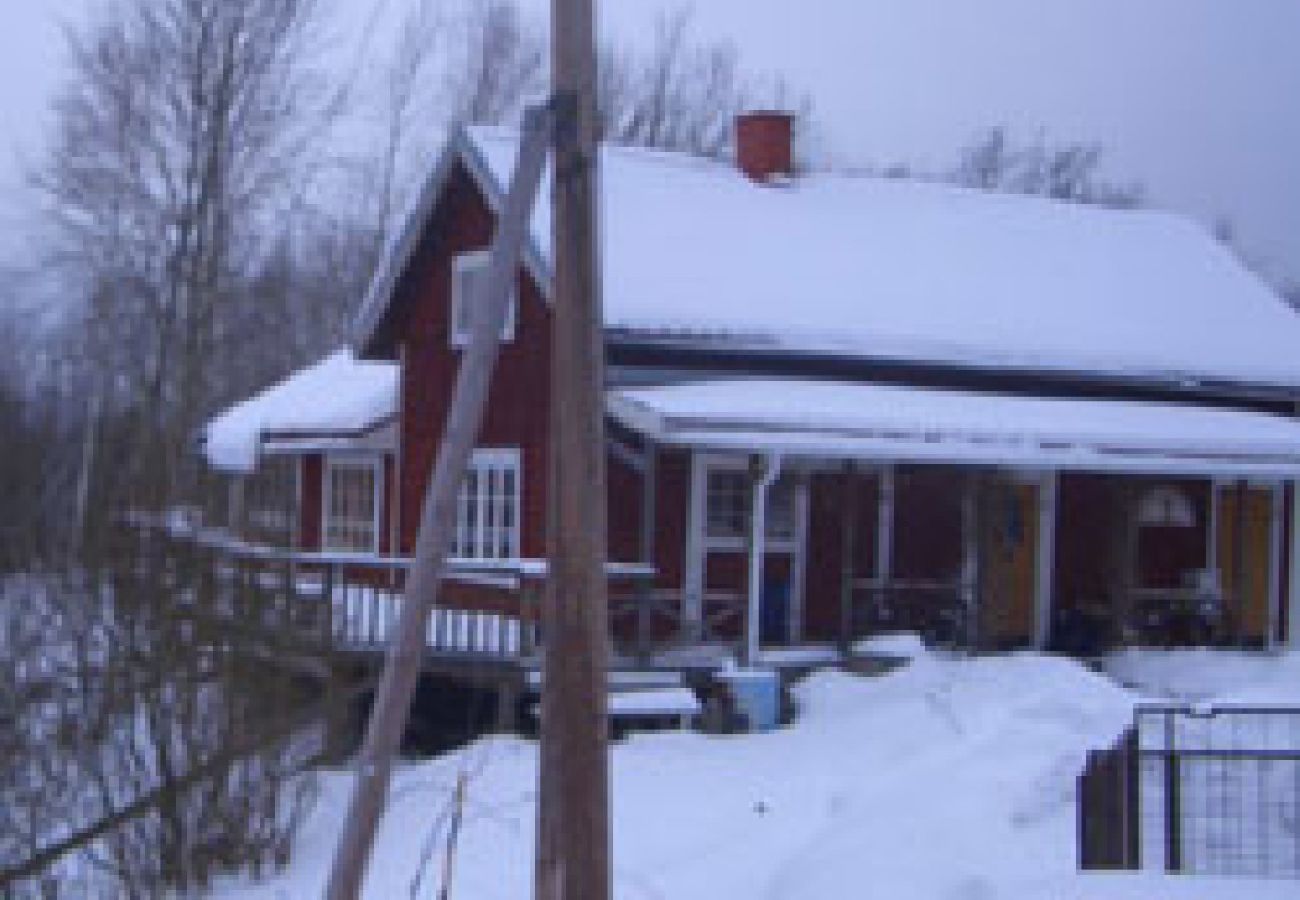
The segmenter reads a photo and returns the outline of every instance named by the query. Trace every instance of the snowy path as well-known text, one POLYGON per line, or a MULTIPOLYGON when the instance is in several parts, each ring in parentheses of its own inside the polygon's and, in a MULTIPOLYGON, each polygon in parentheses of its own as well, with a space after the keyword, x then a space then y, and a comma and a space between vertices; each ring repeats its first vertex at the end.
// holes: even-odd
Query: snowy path
MULTIPOLYGON (((801 717, 795 726, 767 735, 722 738, 676 733, 641 735, 613 749, 616 896, 623 899, 765 898, 779 900, 867 896, 991 900, 995 898, 1276 898, 1295 896, 1295 884, 1167 878, 1160 875, 1079 875, 1075 870, 1074 781, 1088 746, 1104 746, 1124 727, 1139 696, 1071 662, 1027 655, 970 660, 924 657, 898 673, 872 680, 826 671, 800 686, 801 717)), ((461 766, 474 772, 457 870, 456 897, 527 898, 533 837, 535 745, 503 738, 478 743, 462 754, 408 767, 401 773, 368 884, 367 897, 405 897, 461 766)), ((348 775, 325 776, 322 799, 301 837, 292 868, 268 885, 228 887, 223 898, 318 896, 350 785, 348 775)), ((1275 690, 1300 701, 1300 656, 1259 667, 1257 680, 1272 678, 1275 690)), ((435 897, 436 885, 426 878, 418 897, 435 897)))

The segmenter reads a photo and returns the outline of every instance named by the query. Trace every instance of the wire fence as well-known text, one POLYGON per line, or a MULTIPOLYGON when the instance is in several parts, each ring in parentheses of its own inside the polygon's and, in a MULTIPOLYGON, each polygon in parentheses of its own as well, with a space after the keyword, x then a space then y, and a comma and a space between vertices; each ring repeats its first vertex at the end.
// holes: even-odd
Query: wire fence
POLYGON ((1133 727, 1111 749, 1092 753, 1079 784, 1079 860, 1082 868, 1162 868, 1170 872, 1223 876, 1300 879, 1300 708, 1145 706, 1136 710, 1133 727))

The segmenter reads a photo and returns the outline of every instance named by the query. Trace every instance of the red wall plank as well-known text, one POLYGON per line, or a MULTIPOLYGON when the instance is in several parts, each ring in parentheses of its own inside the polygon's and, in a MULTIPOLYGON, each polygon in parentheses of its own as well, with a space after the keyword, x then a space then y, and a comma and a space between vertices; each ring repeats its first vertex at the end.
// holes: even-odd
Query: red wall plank
MULTIPOLYGON (((402 552, 409 553, 413 547, 427 482, 448 413, 460 354, 449 343, 450 264, 455 254, 488 246, 492 235, 492 214, 469 175, 459 168, 449 180, 444 196, 427 225, 425 235, 399 290, 411 293, 410 302, 397 304, 406 313, 399 327, 406 360, 402 375, 400 536, 402 552)), ((514 341, 503 345, 489 395, 488 408, 478 443, 483 447, 519 447, 522 453, 522 553, 530 558, 545 555, 545 539, 550 352, 549 308, 530 277, 519 273, 519 310, 514 341)))

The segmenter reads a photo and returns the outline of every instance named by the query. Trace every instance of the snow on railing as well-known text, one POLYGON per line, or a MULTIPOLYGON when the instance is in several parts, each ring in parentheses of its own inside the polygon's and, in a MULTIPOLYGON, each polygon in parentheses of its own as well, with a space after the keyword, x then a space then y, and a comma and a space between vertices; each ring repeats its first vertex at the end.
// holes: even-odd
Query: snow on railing
MULTIPOLYGON (((264 612, 272 610, 290 627, 303 628, 335 649, 359 652, 383 650, 395 633, 411 558, 368 553, 293 550, 250 543, 222 529, 203 527, 193 519, 135 514, 124 521, 143 543, 165 543, 154 551, 173 557, 166 569, 176 572, 175 558, 184 555, 194 580, 224 584, 226 614, 233 615, 249 602, 264 612)), ((525 558, 500 560, 448 558, 444 576, 450 588, 430 617, 426 639, 427 650, 440 656, 506 660, 532 657, 538 648, 541 595, 549 567, 546 560, 525 558)), ((642 658, 667 644, 679 644, 688 634, 682 625, 680 597, 652 590, 655 568, 639 563, 609 562, 605 567, 611 586, 610 615, 616 648, 642 658)))

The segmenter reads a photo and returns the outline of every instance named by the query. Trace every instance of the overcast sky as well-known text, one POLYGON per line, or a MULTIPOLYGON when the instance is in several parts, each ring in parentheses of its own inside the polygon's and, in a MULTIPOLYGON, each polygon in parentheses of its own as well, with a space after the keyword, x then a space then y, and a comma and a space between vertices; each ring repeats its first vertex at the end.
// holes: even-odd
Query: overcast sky
MULTIPOLYGON (((977 128, 1005 122, 1029 137, 1042 127, 1056 139, 1097 139, 1107 147, 1109 175, 1146 184, 1152 202, 1211 222, 1221 214, 1232 218, 1245 249, 1262 263, 1300 281, 1300 0, 801 0, 707 0, 695 3, 697 32, 735 40, 749 68, 782 73, 814 96, 822 143, 840 162, 946 164, 977 128)), ((0 19, 0 185, 12 192, 21 155, 38 155, 49 101, 63 68, 58 20, 78 21, 92 0, 8 0, 0 19)), ((605 28, 635 42, 665 4, 659 0, 605 0, 600 4, 605 28)), ((373 6, 400 7, 401 0, 327 0, 347 23, 363 22, 373 6)), ((22 232, 21 206, 6 201, 0 224, 12 235, 22 232)), ((542 16, 549 0, 520 0, 542 16)))

